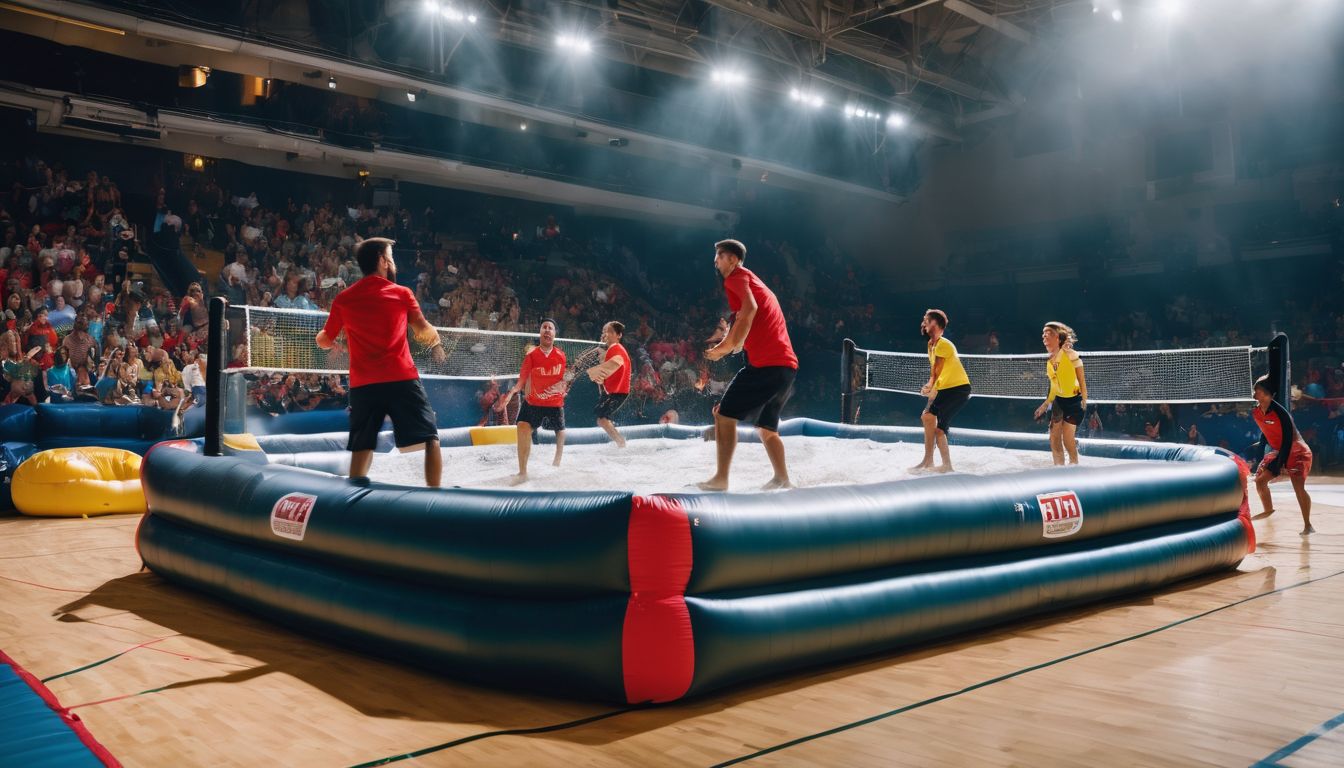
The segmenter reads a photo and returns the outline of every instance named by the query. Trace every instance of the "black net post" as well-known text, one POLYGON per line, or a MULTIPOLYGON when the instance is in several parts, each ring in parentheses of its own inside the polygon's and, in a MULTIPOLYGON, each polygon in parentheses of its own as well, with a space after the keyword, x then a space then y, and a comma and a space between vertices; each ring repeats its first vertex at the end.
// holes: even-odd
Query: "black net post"
POLYGON ((1282 404, 1285 409, 1291 410, 1291 370, 1289 337, 1281 332, 1276 334, 1268 346, 1269 380, 1275 391, 1275 399, 1282 404))
POLYGON ((841 393, 841 423, 848 424, 854 423, 854 416, 853 412, 854 400, 853 366, 856 345, 851 339, 847 338, 843 340, 840 377, 841 393))
POLYGON ((212 297, 209 306, 209 333, 207 343, 208 355, 206 377, 206 417, 204 451, 207 456, 222 456, 222 382, 227 346, 227 334, 225 323, 227 300, 222 297, 212 297))

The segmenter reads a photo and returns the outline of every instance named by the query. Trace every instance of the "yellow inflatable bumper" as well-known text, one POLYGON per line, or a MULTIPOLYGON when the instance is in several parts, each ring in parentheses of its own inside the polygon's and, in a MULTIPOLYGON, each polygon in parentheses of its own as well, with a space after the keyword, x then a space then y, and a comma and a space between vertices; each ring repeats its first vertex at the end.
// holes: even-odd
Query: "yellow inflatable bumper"
POLYGON ((469 432, 473 446, 507 444, 514 444, 517 440, 517 427, 513 425, 504 425, 500 426, 480 427, 472 427, 469 432))
POLYGON ((118 513, 142 513, 145 509, 145 501, 140 481, 141 457, 132 451, 101 447, 55 448, 37 453, 19 465, 13 474, 11 488, 14 506, 25 515, 72 517, 118 513))

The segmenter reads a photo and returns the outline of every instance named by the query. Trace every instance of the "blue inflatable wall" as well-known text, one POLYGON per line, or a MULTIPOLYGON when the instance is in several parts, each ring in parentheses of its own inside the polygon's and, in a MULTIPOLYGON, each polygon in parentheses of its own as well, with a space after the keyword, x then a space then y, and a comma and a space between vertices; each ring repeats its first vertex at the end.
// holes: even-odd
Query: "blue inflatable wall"
MULTIPOLYGON (((361 485, 306 469, 158 447, 147 456, 142 473, 150 511, 137 536, 142 559, 157 573, 306 631, 481 683, 623 702, 671 701, 749 679, 884 651, 1026 616, 1153 588, 1238 564, 1253 545, 1240 466, 1215 450, 1093 440, 1084 451, 1139 459, 1130 465, 1029 471, 997 476, 943 476, 861 486, 818 487, 765 495, 674 494, 645 497, 623 492, 538 493, 361 485)), ((265 438, 262 446, 293 464, 334 462, 336 436, 265 438)), ((912 439, 914 430, 846 427, 799 419, 784 425, 785 434, 828 434, 839 438, 912 439)), ((1043 437, 964 431, 958 442, 1044 449, 1043 437)), ((643 432, 690 438, 699 429, 649 426, 643 432)), ((599 439, 600 430, 570 430, 576 440, 599 439)), ((462 441, 460 431, 447 430, 444 442, 462 441)))

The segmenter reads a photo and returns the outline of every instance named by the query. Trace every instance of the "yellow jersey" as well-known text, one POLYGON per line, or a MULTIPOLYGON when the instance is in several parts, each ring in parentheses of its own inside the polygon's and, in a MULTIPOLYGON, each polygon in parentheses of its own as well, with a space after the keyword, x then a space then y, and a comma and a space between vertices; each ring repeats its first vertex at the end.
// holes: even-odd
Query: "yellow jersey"
POLYGON ((969 385, 970 381, 962 364, 959 359, 955 345, 945 337, 940 337, 936 343, 930 343, 928 350, 930 366, 932 371, 936 358, 942 358, 944 362, 940 373, 934 384, 935 390, 942 390, 963 385, 969 385))
POLYGON ((1050 391, 1048 399, 1052 400, 1056 397, 1073 397, 1080 394, 1081 388, 1076 372, 1084 367, 1079 355, 1073 348, 1065 347, 1060 350, 1057 361, 1048 357, 1046 361, 1046 373, 1050 382, 1050 391))

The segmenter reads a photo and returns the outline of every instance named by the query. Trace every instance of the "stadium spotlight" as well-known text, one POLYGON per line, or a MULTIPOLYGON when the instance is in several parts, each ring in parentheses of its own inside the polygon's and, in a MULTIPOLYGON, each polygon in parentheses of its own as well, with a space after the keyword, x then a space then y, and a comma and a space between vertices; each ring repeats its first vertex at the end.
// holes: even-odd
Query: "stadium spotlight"
POLYGON ((406 93, 406 97, 408 101, 412 103, 416 102, 417 96, 416 92, 409 89, 406 93))
POLYGON ((1121 9, 1117 8, 1112 11, 1111 16, 1112 20, 1116 22, 1121 22, 1123 19, 1123 14, 1121 9))
POLYGON ((467 18, 468 23, 472 24, 476 24, 478 20, 477 14, 468 14, 466 18, 467 18))
POLYGON ((465 20, 466 17, 464 13, 452 6, 444 6, 441 11, 441 15, 450 22, 459 23, 465 20))
POLYGON ((852 118, 856 115, 858 111, 856 107, 852 104, 846 104, 843 108, 843 113, 846 118, 852 118))
POLYGON ((904 128, 908 124, 908 120, 905 115, 898 113, 892 113, 887 118, 886 123, 889 128, 898 129, 904 128))
POLYGON ((424 5, 424 10, 430 13, 438 13, 440 10, 440 3, 436 0, 425 0, 424 5))
POLYGON ((716 67, 711 74, 711 81, 716 84, 722 86, 737 86, 746 83, 746 76, 738 70, 721 67, 716 67))
POLYGON ((519 130, 526 132, 528 127, 527 124, 524 120, 523 122, 520 122, 519 126, 519 130))
POLYGON ((557 36, 556 44, 560 49, 579 54, 589 54, 592 50, 592 44, 590 40, 579 35, 561 34, 557 36))
POLYGON ((329 89, 337 89, 337 81, 334 76, 330 76, 327 83, 329 89))
POLYGON ((806 104, 813 109, 819 108, 824 105, 824 99, 821 95, 813 93, 808 95, 806 99, 806 104))
POLYGON ((1169 20, 1175 20, 1181 15, 1182 9, 1180 3, 1175 0, 1162 0, 1158 6, 1159 13, 1165 18, 1169 20))
POLYGON ((796 101, 801 101, 802 95, 800 91, 796 88, 791 88, 789 93, 791 100, 796 101))

